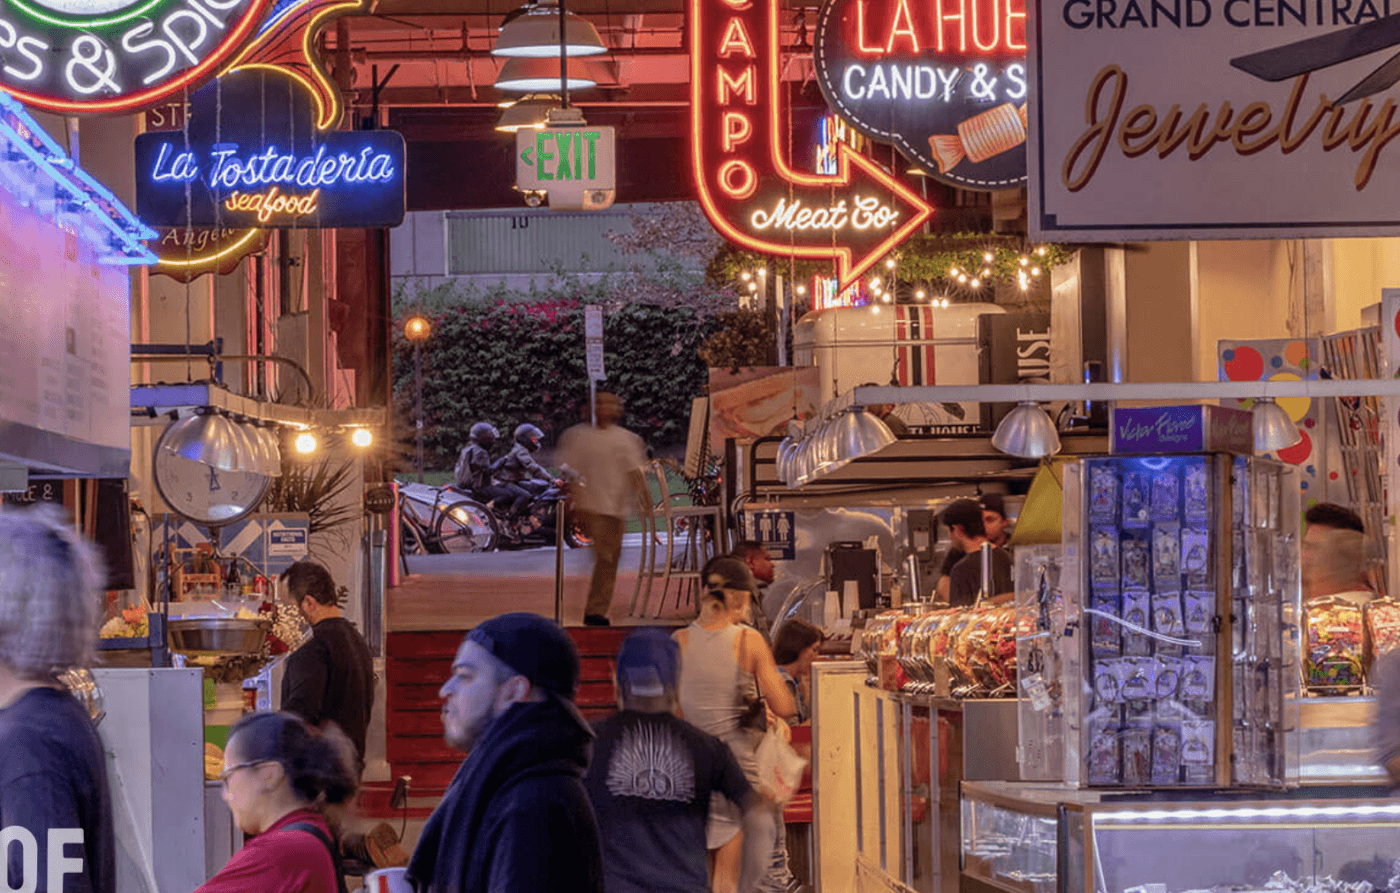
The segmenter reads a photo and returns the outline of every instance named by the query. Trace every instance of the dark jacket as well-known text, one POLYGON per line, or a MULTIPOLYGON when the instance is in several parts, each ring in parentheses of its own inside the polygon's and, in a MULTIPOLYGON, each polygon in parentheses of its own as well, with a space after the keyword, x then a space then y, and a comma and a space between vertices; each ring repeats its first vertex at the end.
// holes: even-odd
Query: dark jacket
POLYGON ((515 704, 493 723, 457 772, 443 799, 425 826, 408 868, 408 877, 419 893, 604 893, 598 827, 582 778, 589 760, 592 738, 555 700, 515 704))
POLYGON ((372 655, 365 640, 350 622, 342 617, 331 617, 318 622, 312 629, 313 637, 288 658, 281 691, 281 709, 299 715, 314 727, 333 721, 355 745, 362 769, 366 743, 366 732, 375 695, 375 684, 372 655))

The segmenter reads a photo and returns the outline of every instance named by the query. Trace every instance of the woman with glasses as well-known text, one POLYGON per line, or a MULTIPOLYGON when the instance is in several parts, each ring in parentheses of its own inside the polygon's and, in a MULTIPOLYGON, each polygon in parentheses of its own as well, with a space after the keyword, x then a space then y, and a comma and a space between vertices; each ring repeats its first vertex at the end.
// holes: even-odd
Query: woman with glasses
POLYGON ((213 878, 197 889, 196 893, 332 893, 342 890, 336 854, 334 823, 329 817, 354 797, 357 787, 354 746, 335 726, 316 731, 295 715, 287 713, 257 713, 244 716, 231 730, 224 753, 223 796, 239 829, 252 837, 213 878))
MULTIPOLYGON (((767 642, 758 631, 743 623, 756 587, 746 563, 731 557, 715 557, 701 571, 704 586, 698 619, 674 634, 682 655, 679 689, 681 713, 686 721, 726 742, 751 784, 758 788, 759 780, 755 751, 767 723, 793 719, 798 709, 780 674, 767 642)), ((711 888, 714 893, 734 893, 738 885, 742 847, 740 818, 737 808, 716 794, 712 801, 706 844, 712 855, 711 888)), ((759 887, 760 891, 783 890, 792 877, 787 870, 786 849, 775 842, 773 867, 759 887)))

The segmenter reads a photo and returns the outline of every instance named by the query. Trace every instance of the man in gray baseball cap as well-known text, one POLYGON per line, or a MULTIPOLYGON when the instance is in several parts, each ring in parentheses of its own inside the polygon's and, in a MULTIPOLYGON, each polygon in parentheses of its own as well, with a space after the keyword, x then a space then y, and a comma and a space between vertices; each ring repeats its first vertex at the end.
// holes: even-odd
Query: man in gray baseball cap
POLYGON ((538 614, 514 613, 493 618, 473 629, 457 651, 450 678, 440 691, 445 741, 468 754, 426 825, 408 867, 408 878, 419 893, 491 893, 516 890, 547 890, 553 893, 603 893, 597 824, 581 779, 589 761, 593 733, 574 704, 580 664, 576 648, 562 628, 538 614))

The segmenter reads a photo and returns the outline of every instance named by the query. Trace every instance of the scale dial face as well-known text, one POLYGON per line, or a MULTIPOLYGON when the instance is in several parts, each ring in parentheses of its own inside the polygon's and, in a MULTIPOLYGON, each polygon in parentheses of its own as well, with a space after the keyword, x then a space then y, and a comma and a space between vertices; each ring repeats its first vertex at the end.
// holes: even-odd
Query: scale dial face
POLYGON ((255 473, 222 471, 163 449, 164 438, 172 430, 168 427, 157 442, 153 462, 153 476, 158 492, 173 511, 197 523, 212 527, 221 526, 239 520, 254 511, 261 502, 271 481, 270 476, 255 473))

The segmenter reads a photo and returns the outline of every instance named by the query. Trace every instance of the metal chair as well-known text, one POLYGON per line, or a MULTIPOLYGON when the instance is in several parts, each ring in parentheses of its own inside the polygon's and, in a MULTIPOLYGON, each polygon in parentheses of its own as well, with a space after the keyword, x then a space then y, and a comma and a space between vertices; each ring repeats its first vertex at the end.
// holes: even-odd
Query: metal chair
POLYGON ((671 494, 668 484, 665 465, 653 460, 643 469, 647 480, 656 479, 659 497, 655 505, 644 508, 642 559, 630 612, 635 616, 645 616, 649 607, 653 582, 659 576, 661 580, 661 590, 654 617, 661 616, 673 579, 676 583, 676 607, 679 611, 687 601, 694 604, 701 585, 700 572, 706 562, 723 548, 725 541, 722 507, 685 505, 676 502, 686 494, 671 494), (659 547, 664 542, 665 556, 657 568, 659 547), (637 610, 639 600, 641 604, 640 615, 637 610))

